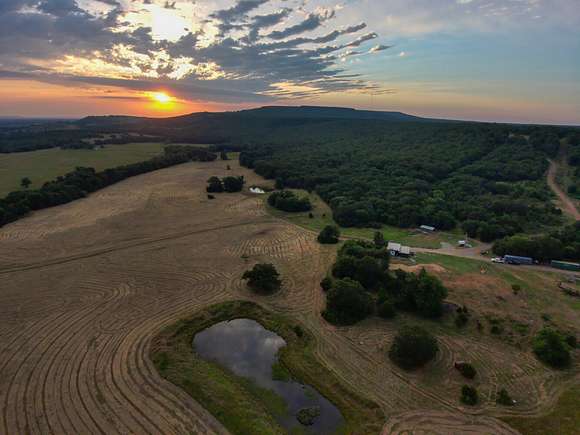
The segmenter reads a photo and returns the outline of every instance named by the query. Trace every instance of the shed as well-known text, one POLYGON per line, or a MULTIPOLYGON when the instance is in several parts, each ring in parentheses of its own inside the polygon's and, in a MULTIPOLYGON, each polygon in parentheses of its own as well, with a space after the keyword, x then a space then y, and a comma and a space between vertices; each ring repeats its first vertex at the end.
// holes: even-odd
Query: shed
POLYGON ((435 227, 426 225, 421 225, 420 228, 421 230, 429 232, 434 232, 436 230, 435 227))
POLYGON ((411 248, 408 246, 402 246, 400 251, 400 255, 406 257, 412 256, 411 255, 411 248))
POLYGON ((401 244, 393 242, 388 242, 387 249, 389 252, 391 256, 396 256, 401 252, 401 248, 402 248, 401 244))

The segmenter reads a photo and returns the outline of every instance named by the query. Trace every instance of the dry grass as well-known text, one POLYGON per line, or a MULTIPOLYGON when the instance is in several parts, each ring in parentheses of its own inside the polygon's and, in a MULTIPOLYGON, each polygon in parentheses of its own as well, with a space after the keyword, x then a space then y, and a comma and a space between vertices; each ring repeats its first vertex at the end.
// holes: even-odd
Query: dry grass
MULTIPOLYGON (((264 181, 230 160, 233 170, 226 171, 224 162, 209 163, 192 163, 132 178, 76 202, 40 212, 0 230, 0 338, 0 433, 225 433, 223 426, 187 393, 160 377, 148 355, 152 339, 160 330, 213 304, 234 300, 256 300, 240 279, 242 272, 256 262, 273 261, 285 279, 282 292, 259 300, 266 309, 299 322, 315 335, 314 355, 348 388, 377 403, 393 425, 403 429, 419 425, 419 415, 435 416, 422 420, 422 430, 445 434, 453 426, 468 421, 470 432, 489 433, 489 427, 505 427, 492 417, 506 414, 535 416, 550 410, 566 384, 580 372, 578 365, 567 372, 555 372, 539 364, 529 351, 487 334, 477 334, 472 328, 460 333, 449 326, 449 321, 427 323, 439 337, 442 350, 434 363, 415 373, 405 373, 392 366, 385 353, 400 323, 426 322, 406 315, 389 322, 375 317, 349 328, 336 328, 324 322, 320 315, 325 299, 318 284, 334 260, 335 248, 316 244, 315 234, 268 215, 261 198, 244 194, 222 194, 210 202, 203 188, 209 175, 244 174, 250 183, 260 184, 264 181), (461 407, 457 397, 464 381, 451 367, 456 359, 470 360, 477 366, 481 405, 474 409, 461 407), (495 392, 505 386, 520 405, 507 411, 495 405, 495 392)), ((443 279, 457 280, 452 289, 452 300, 464 301, 477 311, 492 309, 510 315, 520 309, 513 299, 498 301, 484 290, 503 292, 485 279, 474 286, 453 274, 477 273, 478 266, 441 263, 443 279)), ((525 285, 519 304, 533 316, 543 309, 563 311, 551 314, 555 322, 568 321, 570 326, 578 328, 578 315, 549 290, 531 282, 525 285)), ((527 283, 531 279, 514 274, 504 280, 527 283)), ((533 277, 534 283, 550 278, 533 277)))

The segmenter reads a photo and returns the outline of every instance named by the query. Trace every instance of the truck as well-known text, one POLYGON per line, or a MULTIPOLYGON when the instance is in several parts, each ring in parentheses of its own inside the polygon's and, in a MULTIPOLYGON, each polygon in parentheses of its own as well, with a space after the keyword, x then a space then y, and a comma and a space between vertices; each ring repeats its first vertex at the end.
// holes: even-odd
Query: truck
POLYGON ((533 263, 533 259, 529 257, 516 256, 512 255, 505 255, 503 258, 505 263, 507 264, 516 265, 532 265, 533 263))
POLYGON ((551 267, 563 270, 574 271, 580 271, 580 264, 576 263, 575 263, 554 260, 552 261, 551 262, 551 267))

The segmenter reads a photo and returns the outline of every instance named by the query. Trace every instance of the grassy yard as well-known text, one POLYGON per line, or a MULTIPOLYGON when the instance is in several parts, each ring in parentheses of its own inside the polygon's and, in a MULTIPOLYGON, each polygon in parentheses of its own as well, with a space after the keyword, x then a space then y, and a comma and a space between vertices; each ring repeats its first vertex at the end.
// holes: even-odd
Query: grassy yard
POLYGON ((280 315, 267 311, 254 303, 235 301, 209 307, 189 319, 181 321, 165 329, 152 341, 151 358, 161 376, 184 390, 198 401, 234 434, 279 434, 284 433, 274 416, 286 413, 284 405, 273 392, 261 388, 214 363, 208 362, 199 357, 192 348, 192 341, 196 333, 222 321, 243 318, 256 320, 266 328, 283 337, 287 344, 279 352, 280 362, 293 378, 311 385, 338 407, 345 419, 345 426, 340 433, 359 434, 374 434, 379 432, 385 418, 378 405, 355 394, 344 386, 332 372, 319 362, 315 355, 315 338, 298 324, 280 315))
POLYGON ((143 161, 162 153, 163 143, 134 143, 123 145, 109 145, 102 149, 94 150, 70 150, 52 149, 20 153, 0 154, 0 198, 12 191, 20 189, 20 182, 23 177, 29 177, 32 182, 31 189, 38 188, 44 183, 73 170, 78 166, 93 167, 98 170, 102 170, 113 167, 143 161))
MULTIPOLYGON (((462 239, 463 235, 459 233, 443 233, 439 232, 432 234, 425 234, 415 229, 405 229, 389 226, 383 226, 380 230, 369 228, 340 228, 342 236, 347 237, 365 239, 372 239, 376 231, 381 231, 386 240, 405 244, 414 247, 432 248, 437 249, 441 247, 441 243, 448 243, 452 245, 456 244, 458 240, 462 239)), ((313 205, 312 218, 309 217, 309 213, 288 213, 277 210, 267 205, 269 212, 276 217, 282 218, 301 227, 317 232, 321 231, 326 225, 337 225, 332 216, 332 212, 329 206, 315 193, 308 193, 307 191, 291 189, 301 196, 308 196, 313 205)), ((265 202, 267 199, 267 195, 265 195, 265 202)))

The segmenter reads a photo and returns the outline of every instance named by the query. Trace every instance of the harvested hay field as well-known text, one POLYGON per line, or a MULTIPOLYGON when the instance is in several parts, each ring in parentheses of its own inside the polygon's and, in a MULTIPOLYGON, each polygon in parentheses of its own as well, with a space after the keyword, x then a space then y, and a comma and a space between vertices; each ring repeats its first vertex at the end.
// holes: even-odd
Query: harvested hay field
POLYGON ((440 339, 441 351, 435 362, 421 371, 410 374, 393 367, 385 353, 400 322, 417 320, 401 316, 392 322, 373 318, 349 328, 336 328, 321 320, 325 297, 318 285, 335 258, 335 248, 318 245, 315 234, 264 213, 262 198, 246 194, 220 194, 208 201, 204 185, 209 176, 244 175, 250 184, 264 181, 231 161, 232 171, 225 171, 225 162, 191 163, 132 178, 79 201, 39 212, 0 231, 0 433, 12 434, 197 433, 228 433, 220 423, 187 393, 159 376, 150 358, 151 342, 163 329, 214 304, 234 300, 258 301, 264 308, 299 322, 314 334, 313 354, 348 388, 380 406, 387 419, 385 429, 396 428, 391 433, 406 433, 416 427, 419 433, 449 433, 449 428, 468 426, 470 433, 511 432, 496 416, 535 416, 549 411, 564 388, 579 371, 578 366, 564 373, 546 369, 526 350, 520 350, 491 337, 452 333, 445 325, 429 324, 440 339), (283 289, 271 297, 256 297, 247 290, 240 277, 254 262, 274 262, 284 278, 283 289), (459 389, 464 382, 450 366, 456 360, 472 360, 478 369, 481 406, 467 409, 458 403, 459 389), (495 390, 505 386, 521 402, 516 408, 499 409, 495 403, 495 390))

